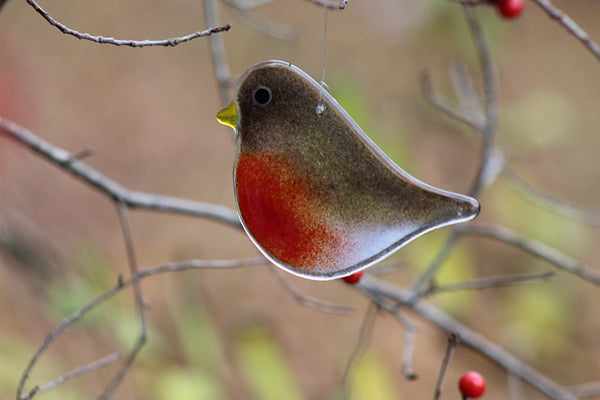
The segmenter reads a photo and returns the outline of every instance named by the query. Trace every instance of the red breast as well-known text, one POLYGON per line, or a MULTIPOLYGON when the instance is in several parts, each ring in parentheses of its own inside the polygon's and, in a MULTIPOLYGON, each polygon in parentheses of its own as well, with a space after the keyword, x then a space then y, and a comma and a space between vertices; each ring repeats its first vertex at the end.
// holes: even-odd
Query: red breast
POLYGON ((239 156, 235 172, 238 207, 245 226, 255 241, 272 256, 284 263, 311 272, 330 269, 343 262, 345 249, 349 247, 349 238, 340 227, 336 226, 325 214, 320 196, 315 194, 308 179, 299 176, 296 169, 283 155, 264 152, 256 153, 245 152, 239 156))

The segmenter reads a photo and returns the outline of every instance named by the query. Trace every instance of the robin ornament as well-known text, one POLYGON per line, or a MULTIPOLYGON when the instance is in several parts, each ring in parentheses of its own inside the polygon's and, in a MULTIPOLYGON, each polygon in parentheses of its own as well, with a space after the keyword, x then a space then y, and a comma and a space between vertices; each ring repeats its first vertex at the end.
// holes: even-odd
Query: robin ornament
POLYGON ((473 198, 432 187, 411 176, 394 163, 361 129, 335 99, 307 74, 288 62, 274 60, 259 63, 249 68, 238 81, 231 104, 217 113, 217 121, 235 129, 234 191, 241 223, 255 245, 275 265, 296 275, 315 280, 329 280, 353 274, 381 260, 416 238, 437 228, 474 219, 479 211, 479 203, 473 198))

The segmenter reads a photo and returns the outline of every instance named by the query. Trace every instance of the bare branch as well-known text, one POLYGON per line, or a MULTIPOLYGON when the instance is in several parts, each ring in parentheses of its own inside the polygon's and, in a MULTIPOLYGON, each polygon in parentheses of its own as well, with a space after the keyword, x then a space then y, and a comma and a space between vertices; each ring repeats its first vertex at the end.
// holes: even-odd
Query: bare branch
MULTIPOLYGON (((231 100, 229 91, 233 83, 229 67, 226 58, 224 41, 222 35, 214 35, 209 38, 210 49, 215 70, 218 86, 221 103, 224 106, 228 104, 231 100)), ((217 0, 203 0, 206 23, 210 26, 219 24, 218 7, 217 0)))
POLYGON ((233 8, 244 12, 252 10, 258 7, 278 1, 279 0, 222 0, 224 3, 233 8))
POLYGON ((331 1, 323 0, 305 0, 314 4, 328 9, 335 10, 340 10, 345 9, 347 4, 348 4, 348 0, 331 1))
POLYGON ((88 373, 101 368, 122 359, 124 353, 120 352, 116 352, 101 359, 95 361, 88 364, 82 365, 55 379, 42 385, 37 386, 25 396, 18 399, 22 400, 28 400, 39 394, 49 391, 73 378, 83 374, 88 373))
MULTIPOLYGON (((98 399, 108 399, 115 392, 126 375, 137 356, 147 341, 147 328, 145 314, 145 306, 141 289, 139 282, 133 282, 133 287, 135 302, 137 308, 139 333, 136 342, 117 373, 98 399)), ((126 249, 128 264, 131 276, 135 276, 138 274, 137 259, 126 205, 120 201, 116 203, 121 228, 126 249)))
POLYGON ((372 302, 366 312, 356 344, 346 364, 343 375, 342 382, 342 389, 344 394, 344 398, 348 398, 348 391, 349 389, 348 384, 352 368, 355 364, 358 357, 362 354, 369 343, 372 332, 375 325, 378 309, 376 302, 372 302))
POLYGON ((450 100, 434 90, 432 86, 431 79, 427 71, 423 71, 421 74, 421 87, 424 98, 433 106, 457 121, 461 122, 478 131, 482 131, 483 127, 482 117, 478 115, 469 113, 468 111, 453 104, 450 100))
POLYGON ((416 325, 411 321, 398 312, 394 314, 396 318, 402 325, 404 329, 404 341, 402 359, 402 374, 409 380, 414 380, 418 379, 418 374, 413 371, 412 364, 414 350, 414 346, 417 330, 416 325))
POLYGON ((438 293, 443 292, 466 290, 478 290, 512 285, 520 283, 531 282, 537 282, 549 279, 555 275, 554 272, 546 272, 541 274, 521 275, 513 275, 488 277, 475 280, 465 281, 437 286, 431 286, 424 295, 427 296, 438 293))
POLYGON ((79 39, 86 40, 102 44, 110 44, 118 46, 141 47, 157 46, 172 47, 182 43, 187 42, 200 37, 207 36, 224 31, 228 31, 231 27, 230 25, 217 26, 203 31, 199 31, 183 36, 160 40, 122 40, 108 37, 93 35, 86 33, 82 33, 70 28, 51 17, 48 12, 41 7, 33 0, 26 0, 47 22, 65 34, 71 35, 79 39))
POLYGON ((278 40, 286 42, 291 42, 297 39, 300 35, 300 31, 288 25, 281 24, 263 17, 260 15, 250 11, 243 11, 236 9, 234 9, 239 21, 246 26, 260 33, 265 36, 278 40))
POLYGON ((424 295, 429 290, 428 287, 432 285, 434 276, 438 271, 441 266, 455 247, 461 235, 457 229, 453 228, 445 242, 433 261, 415 284, 412 286, 411 290, 413 294, 413 300, 415 301, 424 295))
POLYGON ((264 264, 265 260, 262 258, 253 258, 249 259, 215 260, 190 260, 173 263, 142 270, 136 275, 126 281, 120 279, 116 286, 106 291, 81 308, 62 320, 60 324, 51 332, 48 334, 27 365, 23 373, 17 389, 18 399, 28 399, 27 394, 24 393, 24 388, 33 368, 41 356, 55 339, 67 328, 76 322, 103 303, 130 286, 137 283, 147 277, 162 273, 176 271, 182 271, 194 269, 235 268, 264 264))
POLYGON ((522 382, 520 378, 514 375, 509 373, 507 376, 507 384, 508 388, 509 396, 511 400, 526 400, 525 394, 523 390, 522 382))
MULTIPOLYGON (((268 37, 287 42, 295 40, 300 34, 298 30, 288 25, 285 25, 265 18, 260 15, 253 12, 255 8, 266 3, 272 2, 277 0, 268 0, 264 2, 245 2, 229 0, 223 0, 224 3, 231 7, 240 22, 250 28, 268 37)), ((207 24, 211 25, 215 24, 207 24)))
POLYGON ((482 139, 482 145, 480 167, 478 173, 470 191, 470 196, 477 197, 481 191, 489 176, 488 169, 492 166, 491 163, 493 159, 492 155, 494 148, 496 127, 498 110, 497 99, 497 83, 493 63, 487 42, 474 8, 467 5, 463 5, 463 9, 465 13, 470 30, 474 40, 478 55, 483 76, 484 98, 484 111, 485 113, 484 124, 481 131, 482 139))
POLYGON ((515 375, 519 377, 554 400, 576 400, 576 397, 567 390, 561 387, 550 379, 515 357, 501 347, 485 338, 432 305, 425 302, 412 302, 412 293, 395 285, 375 278, 371 276, 364 276, 360 285, 355 286, 371 299, 380 299, 378 304, 383 304, 382 308, 387 309, 385 299, 394 301, 403 306, 409 308, 425 319, 436 325, 448 333, 456 332, 461 339, 461 343, 472 348, 515 375))
POLYGON ((472 78, 465 63, 463 62, 453 62, 450 66, 449 73, 457 99, 462 109, 470 111, 473 114, 478 116, 480 120, 480 125, 483 125, 484 112, 472 78))
POLYGON ((241 229, 239 219, 235 211, 223 206, 167 196, 163 196, 130 190, 105 176, 98 171, 88 166, 64 150, 54 146, 40 138, 25 128, 0 116, 0 134, 4 133, 9 137, 24 145, 53 164, 58 166, 84 182, 90 185, 114 200, 122 202, 131 208, 136 208, 183 214, 193 216, 211 219, 236 228, 241 229))
POLYGON ((329 313, 345 315, 351 315, 353 308, 349 306, 327 302, 314 297, 304 294, 288 281, 288 274, 284 272, 280 269, 272 265, 271 270, 277 279, 284 287, 288 291, 289 291, 295 300, 302 305, 321 311, 329 313))
POLYGON ((595 382, 590 382, 567 387, 567 389, 575 394, 577 397, 581 398, 594 397, 600 395, 600 381, 593 381, 595 382))
MULTIPOLYGON (((488 46, 477 16, 472 6, 462 5, 477 50, 483 75, 485 117, 483 126, 481 127, 482 145, 479 170, 470 191, 470 196, 477 197, 484 185, 490 181, 490 177, 497 172, 497 161, 494 156, 494 148, 496 122, 498 110, 497 101, 497 83, 488 46)), ((415 298, 421 295, 424 289, 431 283, 433 278, 456 244, 460 235, 457 229, 453 228, 444 245, 434 260, 425 272, 413 286, 412 290, 415 298)))
POLYGON ((592 40, 588 33, 585 31, 574 21, 566 14, 561 10, 556 7, 548 0, 532 0, 536 3, 553 19, 563 26, 568 32, 576 38, 600 61, 600 46, 592 40))
POLYGON ((523 250, 548 262, 557 267, 573 274, 596 285, 600 285, 600 273, 592 268, 576 260, 545 244, 517 233, 505 227, 479 224, 465 226, 461 228, 462 232, 466 234, 477 235, 492 238, 514 246, 523 250))
POLYGON ((439 400, 441 394, 441 390, 450 360, 459 341, 459 337, 458 334, 453 332, 449 334, 447 348, 443 358, 435 388, 434 393, 433 400, 439 400))
POLYGON ((526 200, 531 202, 537 206, 548 210, 554 213, 586 225, 594 227, 600 227, 600 212, 592 210, 588 210, 570 203, 562 201, 540 191, 527 182, 511 169, 505 168, 503 172, 510 186, 526 200))

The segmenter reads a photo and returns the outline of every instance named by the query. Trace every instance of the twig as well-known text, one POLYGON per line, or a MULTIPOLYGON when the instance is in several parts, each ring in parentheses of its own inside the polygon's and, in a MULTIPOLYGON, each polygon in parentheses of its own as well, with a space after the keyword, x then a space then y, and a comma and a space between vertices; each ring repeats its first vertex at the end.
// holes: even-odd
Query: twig
POLYGON ((480 116, 470 113, 466 110, 453 104, 449 99, 434 90, 433 89, 430 77, 428 71, 422 71, 420 76, 421 88, 424 98, 433 106, 442 112, 454 119, 461 122, 478 131, 483 130, 483 123, 480 116))
POLYGON ((523 388, 521 379, 513 374, 509 373, 507 376, 507 384, 508 388, 509 396, 511 400, 526 400, 526 397, 523 388))
POLYGON ((65 34, 71 35, 79 39, 87 40, 102 44, 110 44, 118 46, 140 47, 159 46, 172 47, 182 43, 187 42, 200 37, 209 36, 216 33, 230 30, 230 25, 217 26, 203 31, 199 31, 183 36, 160 40, 122 40, 109 37, 94 35, 87 33, 82 33, 76 30, 70 28, 51 17, 48 12, 41 7, 33 0, 26 0, 47 22, 65 34))
POLYGON ((235 268, 264 264, 265 260, 262 258, 254 258, 250 259, 214 260, 191 260, 173 263, 142 270, 136 275, 125 281, 120 279, 116 286, 106 291, 81 308, 62 320, 60 324, 51 332, 48 334, 27 365, 23 373, 17 389, 18 399, 27 399, 24 388, 33 368, 41 356, 53 341, 68 327, 72 325, 94 309, 126 288, 138 282, 147 277, 162 273, 176 271, 183 271, 192 269, 235 268))
POLYGON ((455 247, 461 235, 456 229, 452 229, 448 237, 444 243, 441 249, 437 254, 436 257, 419 279, 412 287, 411 290, 413 294, 413 302, 427 293, 427 288, 432 285, 434 276, 438 271, 441 266, 455 247))
POLYGON ((116 352, 103 358, 87 364, 77 367, 63 375, 47 383, 37 386, 25 396, 18 399, 23 400, 28 400, 32 398, 36 395, 38 395, 53 389, 69 380, 85 373, 88 373, 101 368, 122 359, 124 353, 120 352, 116 352))
POLYGON ((488 174, 491 164, 494 145, 498 110, 497 99, 497 87, 496 76, 489 48, 474 8, 464 4, 463 7, 472 36, 474 40, 478 55, 483 76, 484 96, 484 110, 485 114, 484 123, 481 131, 482 139, 482 143, 480 167, 478 173, 470 191, 470 196, 477 197, 481 191, 485 182, 489 182, 488 174))
POLYGON ((465 63, 461 62, 455 62, 450 65, 449 73, 458 102, 463 110, 466 110, 477 116, 480 121, 480 126, 483 126, 484 111, 481 106, 479 98, 475 88, 473 80, 465 63))
POLYGON ((404 338, 402 360, 402 373, 405 378, 409 380, 414 380, 418 379, 418 374, 413 371, 412 364, 414 349, 414 344, 417 331, 416 325, 411 321, 405 317, 399 312, 394 313, 395 318, 400 322, 404 329, 404 338))
POLYGON ((233 8, 243 12, 249 11, 261 6, 275 2, 279 0, 221 0, 226 4, 233 8))
POLYGON ((317 310, 330 313, 344 315, 351 315, 353 308, 349 306, 327 302, 314 297, 304 294, 288 281, 288 274, 276 267, 272 265, 271 270, 276 278, 293 297, 300 304, 317 310))
POLYGON ((580 207, 560 200, 546 194, 533 187, 511 169, 505 168, 503 172, 511 188, 512 188, 526 200, 530 201, 537 206, 548 210, 554 213, 586 225, 594 227, 600 227, 600 212, 586 209, 580 207))
MULTIPOLYGON (((374 291, 369 291, 361 290, 371 301, 372 304, 377 305, 379 309, 387 311, 397 319, 401 323, 404 328, 404 344, 402 360, 402 372, 405 377, 410 380, 417 379, 418 375, 412 370, 412 361, 414 349, 414 340, 417 330, 416 326, 409 320, 400 313, 401 305, 396 302, 392 302, 386 301, 385 297, 374 291)), ((362 284, 360 283, 354 286, 360 289, 362 284)))
POLYGON ((348 0, 331 1, 323 0, 305 0, 314 4, 328 9, 335 10, 341 10, 345 9, 347 4, 348 4, 348 0))
POLYGON ((343 398, 347 400, 349 392, 349 380, 352 368, 355 364, 357 359, 368 345, 376 320, 378 309, 376 302, 372 302, 367 309, 359 334, 356 344, 346 364, 343 375, 342 382, 342 390, 344 395, 343 398))
POLYGON ((449 363, 455 349, 459 342, 459 337, 457 333, 454 332, 449 334, 447 348, 443 358, 435 388, 434 393, 433 400, 439 400, 441 394, 441 390, 449 363))
POLYGON ((395 272, 407 266, 404 262, 395 261, 389 262, 384 261, 369 267, 368 274, 381 275, 395 272))
MULTIPOLYGON (((209 44, 218 85, 219 95, 220 95, 221 105, 226 106, 231 100, 229 90, 233 82, 226 58, 224 40, 220 35, 216 35, 209 37, 209 44)), ((210 26, 219 24, 218 7, 216 0, 203 0, 206 23, 210 26)))
POLYGON ((480 279, 460 282, 437 286, 432 286, 426 291, 425 296, 429 296, 436 293, 445 292, 465 290, 478 290, 496 287, 507 286, 519 283, 532 282, 536 282, 549 279, 554 276, 554 272, 545 272, 545 273, 526 275, 513 275, 488 277, 480 279))
POLYGON ((298 30, 290 26, 275 22, 261 16, 245 8, 243 9, 236 7, 236 3, 229 2, 225 2, 232 7, 239 21, 248 27, 262 34, 262 35, 286 42, 290 42, 296 39, 301 34, 298 30))
MULTIPOLYGON (((127 356, 121 367, 99 398, 102 400, 108 399, 120 385, 140 351, 147 341, 147 328, 145 314, 145 307, 142 292, 139 282, 133 282, 133 287, 135 302, 137 308, 139 333, 133 348, 127 356)), ((128 263, 131 276, 135 276, 138 274, 137 259, 126 205, 121 202, 117 202, 116 204, 125 245, 128 263)))
POLYGON ((434 306, 424 302, 412 302, 412 292, 370 276, 364 276, 358 289, 371 299, 381 299, 382 308, 387 310, 385 299, 396 302, 412 310, 420 316, 436 325, 448 333, 456 332, 459 336, 462 344, 469 346, 491 360, 522 379, 554 400, 577 400, 574 395, 505 350, 501 347, 485 338, 481 335, 462 324, 434 306))
POLYGON ((476 235, 492 238, 514 246, 544 260, 557 267, 573 274, 596 285, 600 285, 600 273, 592 268, 543 243, 525 236, 517 233, 505 227, 479 224, 465 226, 460 228, 463 233, 467 234, 476 235))
POLYGON ((584 398, 598 396, 600 393, 600 381, 594 381, 596 382, 591 382, 570 386, 565 388, 575 394, 579 398, 584 398))
POLYGON ((536 3, 549 15, 549 17, 555 20, 560 24, 572 35, 576 38, 600 61, 600 46, 592 40, 588 33, 585 31, 574 21, 566 14, 561 10, 556 7, 548 0, 532 0, 536 3))
MULTIPOLYGON (((488 46, 474 9, 468 5, 462 5, 477 50, 483 75, 485 117, 483 126, 481 127, 482 145, 479 170, 469 193, 476 198, 486 183, 490 182, 490 173, 497 173, 497 167, 494 157, 494 137, 497 114, 497 102, 496 79, 488 46)), ((456 227, 451 230, 450 234, 442 248, 434 260, 425 272, 412 287, 413 295, 416 299, 423 291, 431 282, 436 273, 458 241, 460 235, 456 227)))
POLYGON ((138 208, 182 214, 211 219, 241 229, 241 225, 236 212, 227 207, 168 196, 163 196, 130 190, 115 182, 71 155, 65 150, 54 146, 40 138, 25 128, 0 116, 0 134, 4 133, 9 137, 24 145, 53 164, 58 166, 77 178, 97 189, 112 199, 121 202, 134 209, 138 208))

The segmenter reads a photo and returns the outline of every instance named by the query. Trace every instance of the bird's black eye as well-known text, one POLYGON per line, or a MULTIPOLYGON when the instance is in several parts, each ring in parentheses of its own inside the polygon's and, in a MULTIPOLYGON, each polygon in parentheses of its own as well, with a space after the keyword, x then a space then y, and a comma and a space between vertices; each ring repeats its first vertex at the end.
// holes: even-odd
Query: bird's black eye
POLYGON ((260 107, 264 107, 268 105, 271 101, 272 97, 271 89, 269 87, 260 85, 254 92, 253 97, 253 104, 258 106, 260 107))

